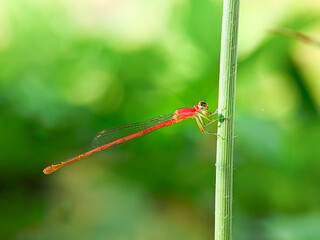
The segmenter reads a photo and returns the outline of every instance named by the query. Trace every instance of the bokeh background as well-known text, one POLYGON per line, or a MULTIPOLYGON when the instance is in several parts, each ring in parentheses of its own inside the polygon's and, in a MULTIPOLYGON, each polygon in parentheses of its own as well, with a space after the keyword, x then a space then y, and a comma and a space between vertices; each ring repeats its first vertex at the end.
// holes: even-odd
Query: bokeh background
MULTIPOLYGON (((3 0, 0 4, 0 239, 28 240, 83 239, 176 239, 193 240, 212 239, 214 230, 215 137, 201 134, 194 120, 189 120, 153 133, 141 139, 97 154, 48 176, 42 174, 42 169, 50 164, 67 159, 90 149, 92 140, 96 133, 106 128, 147 120, 158 115, 173 112, 176 108, 191 107, 201 100, 207 101, 213 111, 217 107, 222 1, 196 0, 65 0, 3 0)), ((234 239, 320 240, 320 124, 319 120, 320 100, 320 47, 270 32, 274 28, 287 28, 301 32, 320 40, 320 2, 316 0, 253 1, 242 0, 240 13, 238 73, 236 103, 233 215, 234 239)))

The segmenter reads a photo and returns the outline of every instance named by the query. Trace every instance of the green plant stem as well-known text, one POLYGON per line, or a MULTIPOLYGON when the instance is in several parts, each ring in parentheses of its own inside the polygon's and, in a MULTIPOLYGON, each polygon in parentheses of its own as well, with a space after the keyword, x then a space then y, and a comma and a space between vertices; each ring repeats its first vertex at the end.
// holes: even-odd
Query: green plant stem
POLYGON ((233 143, 234 129, 235 95, 237 60, 238 19, 239 13, 239 0, 224 0, 223 9, 223 18, 221 44, 220 69, 219 88, 219 117, 225 117, 225 121, 220 121, 218 128, 217 153, 216 158, 216 184, 215 207, 215 240, 227 240, 232 239, 232 195, 233 173, 233 143))

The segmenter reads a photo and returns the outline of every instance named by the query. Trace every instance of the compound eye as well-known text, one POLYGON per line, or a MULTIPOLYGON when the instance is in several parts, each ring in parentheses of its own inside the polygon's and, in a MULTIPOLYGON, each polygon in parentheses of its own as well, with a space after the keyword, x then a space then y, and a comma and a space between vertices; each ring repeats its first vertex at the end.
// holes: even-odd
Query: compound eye
POLYGON ((207 108, 207 103, 202 101, 201 101, 197 104, 200 106, 205 108, 206 106, 207 108))

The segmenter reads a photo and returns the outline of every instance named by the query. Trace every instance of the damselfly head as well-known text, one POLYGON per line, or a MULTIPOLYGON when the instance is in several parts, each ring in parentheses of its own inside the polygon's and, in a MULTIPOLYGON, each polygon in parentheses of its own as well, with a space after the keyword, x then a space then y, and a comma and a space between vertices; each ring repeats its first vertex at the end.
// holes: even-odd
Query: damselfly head
POLYGON ((208 110, 209 108, 206 102, 202 101, 201 100, 198 104, 199 109, 202 110, 208 110))
POLYGON ((206 102, 202 101, 200 101, 197 106, 200 112, 206 115, 208 114, 209 107, 206 102))

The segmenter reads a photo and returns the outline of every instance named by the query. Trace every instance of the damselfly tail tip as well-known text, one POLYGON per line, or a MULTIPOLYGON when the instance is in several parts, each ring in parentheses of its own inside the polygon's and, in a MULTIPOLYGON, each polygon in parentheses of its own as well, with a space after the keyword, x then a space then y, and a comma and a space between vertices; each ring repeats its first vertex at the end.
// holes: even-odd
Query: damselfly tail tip
POLYGON ((47 167, 43 170, 43 173, 47 175, 52 173, 56 171, 62 167, 63 166, 56 165, 52 164, 54 165, 51 165, 47 167))
POLYGON ((43 171, 43 173, 47 175, 52 173, 52 170, 50 166, 48 167, 46 167, 43 171))

